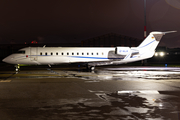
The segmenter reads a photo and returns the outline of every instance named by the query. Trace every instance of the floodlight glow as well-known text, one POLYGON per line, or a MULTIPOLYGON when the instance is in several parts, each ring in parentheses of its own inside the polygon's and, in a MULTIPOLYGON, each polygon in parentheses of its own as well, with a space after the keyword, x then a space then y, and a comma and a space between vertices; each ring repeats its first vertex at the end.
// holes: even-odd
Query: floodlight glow
POLYGON ((158 53, 157 52, 153 55, 158 56, 158 53))
POLYGON ((164 56, 164 52, 160 52, 160 56, 164 56))

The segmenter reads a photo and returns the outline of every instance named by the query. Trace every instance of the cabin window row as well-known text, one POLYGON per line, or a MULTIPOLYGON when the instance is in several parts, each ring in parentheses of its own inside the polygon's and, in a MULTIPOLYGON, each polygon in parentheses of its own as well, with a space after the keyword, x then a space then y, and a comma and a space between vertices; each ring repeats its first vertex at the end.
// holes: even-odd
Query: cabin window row
MULTIPOLYGON (((52 52, 49 54, 46 52, 45 51, 44 55, 100 55, 100 53, 87 53, 89 52, 85 53, 83 53, 79 54, 81 53, 76 53, 76 54, 72 52, 71 54, 69 52, 65 53, 61 52, 63 53, 59 54, 57 51, 55 54, 52 53, 54 52, 52 52)), ((42 51, 41 53, 40 51, 40 55, 43 55, 42 51)), ((102 55, 104 55, 103 51, 101 54, 102 55)))

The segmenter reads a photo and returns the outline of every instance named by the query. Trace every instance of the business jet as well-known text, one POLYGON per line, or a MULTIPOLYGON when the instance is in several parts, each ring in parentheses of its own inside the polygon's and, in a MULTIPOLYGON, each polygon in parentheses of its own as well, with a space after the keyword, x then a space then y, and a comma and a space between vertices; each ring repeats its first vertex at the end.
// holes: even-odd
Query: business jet
POLYGON ((155 51, 155 50, 163 35, 167 33, 177 32, 175 31, 170 31, 166 32, 151 32, 139 46, 135 47, 118 47, 120 46, 114 47, 45 47, 47 46, 39 47, 28 47, 21 49, 17 52, 10 55, 2 60, 4 62, 11 64, 15 64, 16 68, 16 71, 18 71, 20 67, 19 66, 23 64, 28 65, 47 65, 51 68, 51 65, 64 64, 76 63, 81 64, 85 64, 89 70, 94 70, 96 65, 97 66, 119 64, 129 63, 132 62, 139 61, 150 58, 154 55, 155 51))

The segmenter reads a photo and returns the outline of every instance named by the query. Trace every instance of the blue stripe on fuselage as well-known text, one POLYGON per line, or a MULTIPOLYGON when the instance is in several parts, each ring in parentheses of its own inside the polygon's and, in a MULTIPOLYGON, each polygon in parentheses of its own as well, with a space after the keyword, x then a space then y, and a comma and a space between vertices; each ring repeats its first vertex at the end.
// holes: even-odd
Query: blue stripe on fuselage
POLYGON ((70 57, 77 58, 81 58, 94 59, 124 59, 122 58, 111 58, 99 57, 93 57, 81 56, 68 56, 70 57))
POLYGON ((145 47, 152 43, 156 41, 157 40, 154 40, 149 43, 141 47, 138 48, 141 48, 145 47))

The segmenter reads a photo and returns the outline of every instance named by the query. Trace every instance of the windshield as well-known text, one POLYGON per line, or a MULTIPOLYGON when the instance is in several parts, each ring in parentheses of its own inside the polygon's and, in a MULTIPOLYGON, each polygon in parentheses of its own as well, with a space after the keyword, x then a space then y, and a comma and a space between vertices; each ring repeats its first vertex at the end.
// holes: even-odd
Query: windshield
POLYGON ((24 50, 21 50, 16 52, 17 53, 25 54, 25 51, 24 50))

